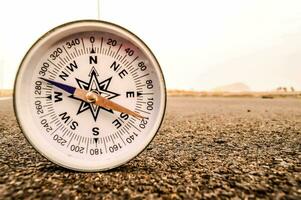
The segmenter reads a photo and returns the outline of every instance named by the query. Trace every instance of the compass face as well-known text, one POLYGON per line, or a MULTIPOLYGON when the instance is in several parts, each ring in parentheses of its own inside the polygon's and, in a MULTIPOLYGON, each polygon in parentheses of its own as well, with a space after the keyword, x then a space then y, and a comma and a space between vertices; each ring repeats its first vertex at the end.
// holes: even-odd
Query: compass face
POLYGON ((62 25, 50 31, 40 38, 30 49, 25 56, 21 64, 16 78, 14 102, 17 118, 25 136, 37 151, 50 160, 67 168, 82 171, 97 171, 111 169, 129 161, 141 152, 151 141, 157 132, 164 116, 166 99, 165 84, 159 64, 147 46, 137 37, 125 29, 111 23, 90 20, 92 21, 77 21, 62 25), (82 95, 78 95, 77 90, 84 94, 91 92, 97 96, 99 101, 89 101, 82 95), (110 104, 102 104, 101 99, 110 104), (119 106, 127 110, 118 110, 119 106))

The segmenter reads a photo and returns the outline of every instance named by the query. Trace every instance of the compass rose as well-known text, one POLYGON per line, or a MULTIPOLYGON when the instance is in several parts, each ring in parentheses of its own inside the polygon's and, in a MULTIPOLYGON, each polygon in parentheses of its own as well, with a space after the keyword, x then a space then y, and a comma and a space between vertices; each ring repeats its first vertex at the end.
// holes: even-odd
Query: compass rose
MULTIPOLYGON (((111 82, 112 77, 106 79, 100 82, 98 78, 99 76, 98 72, 97 71, 93 66, 88 76, 90 77, 89 81, 87 82, 84 81, 77 78, 76 79, 77 83, 80 88, 88 91, 92 91, 106 98, 107 99, 111 99, 121 95, 108 90, 109 87, 111 82)), ((107 109, 84 101, 80 99, 75 97, 72 94, 71 98, 81 101, 81 103, 77 112, 77 115, 87 110, 90 110, 94 120, 96 121, 100 110, 101 109, 105 110, 111 113, 113 113, 112 109, 107 109)))

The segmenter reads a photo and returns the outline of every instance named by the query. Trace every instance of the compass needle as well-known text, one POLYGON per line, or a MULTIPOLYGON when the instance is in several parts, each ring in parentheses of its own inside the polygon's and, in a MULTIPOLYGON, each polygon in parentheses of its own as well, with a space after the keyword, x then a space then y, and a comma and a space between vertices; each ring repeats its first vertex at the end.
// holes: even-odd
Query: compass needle
POLYGON ((38 40, 29 50, 21 62, 15 82, 14 105, 16 115, 23 133, 34 148, 51 161, 61 166, 78 171, 102 171, 117 167, 132 159, 145 149, 157 133, 164 116, 166 101, 166 94, 164 78, 158 62, 150 50, 142 40, 127 30, 117 25, 102 21, 92 20, 84 20, 64 24, 49 31, 38 40))
POLYGON ((122 113, 125 113, 133 116, 137 118, 143 119, 144 117, 142 116, 138 113, 133 111, 118 104, 103 97, 99 95, 98 94, 95 103, 97 105, 105 107, 109 109, 112 109, 122 113))
POLYGON ((75 94, 74 93, 76 89, 77 88, 64 84, 51 80, 41 77, 38 77, 41 79, 61 89, 71 94, 75 94))
POLYGON ((137 118, 144 118, 144 117, 137 113, 125 107, 120 105, 93 92, 86 91, 81 89, 76 89, 73 95, 85 101, 105 108, 114 110, 119 112, 128 114, 133 116, 137 118))
POLYGON ((92 92, 87 91, 82 89, 76 88, 72 86, 64 84, 51 80, 41 77, 39 78, 41 79, 75 96, 76 97, 81 99, 89 103, 92 103, 105 108, 114 110, 134 116, 134 117, 143 119, 144 117, 137 113, 118 104, 92 92))

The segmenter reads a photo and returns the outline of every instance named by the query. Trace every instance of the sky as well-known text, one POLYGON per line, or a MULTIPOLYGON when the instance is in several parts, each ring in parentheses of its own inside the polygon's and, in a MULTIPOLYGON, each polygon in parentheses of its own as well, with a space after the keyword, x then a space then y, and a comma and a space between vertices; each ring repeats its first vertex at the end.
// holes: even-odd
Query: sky
MULTIPOLYGON (((142 1, 138 0, 100 0, 100 19, 118 24, 130 30, 140 37, 152 50, 158 59, 164 74, 168 89, 210 90, 216 87, 239 82, 245 83, 254 91, 267 91, 272 90, 280 86, 293 87, 301 91, 301 0, 254 0, 250 1, 232 0, 163 0, 142 1)), ((43 1, 33 0, 13 0, 9 1, 0 1, 0 88, 12 88, 16 72, 22 58, 31 45, 43 34, 52 28, 66 22, 83 19, 98 19, 97 0, 47 0, 43 1)))

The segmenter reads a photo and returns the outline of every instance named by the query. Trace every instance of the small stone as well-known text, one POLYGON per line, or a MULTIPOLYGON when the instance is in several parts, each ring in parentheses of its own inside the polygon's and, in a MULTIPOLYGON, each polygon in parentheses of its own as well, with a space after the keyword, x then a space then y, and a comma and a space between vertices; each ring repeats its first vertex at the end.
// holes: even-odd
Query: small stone
POLYGON ((301 167, 297 166, 295 166, 294 169, 295 172, 301 172, 301 167))
POLYGON ((274 164, 278 164, 284 161, 283 160, 282 158, 274 158, 273 161, 274 164))
POLYGON ((226 140, 225 140, 221 138, 214 140, 215 143, 221 144, 226 143, 226 140))

